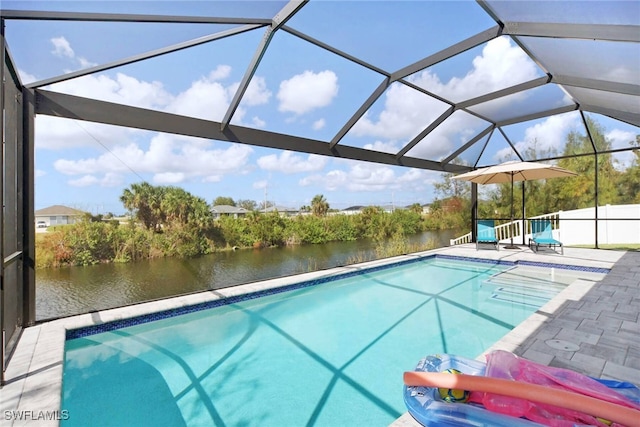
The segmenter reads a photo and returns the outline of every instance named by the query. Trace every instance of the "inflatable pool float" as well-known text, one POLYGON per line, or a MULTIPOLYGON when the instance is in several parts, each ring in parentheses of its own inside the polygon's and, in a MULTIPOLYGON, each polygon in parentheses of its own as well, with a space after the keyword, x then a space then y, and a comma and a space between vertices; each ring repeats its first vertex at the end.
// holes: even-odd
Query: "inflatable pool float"
MULTIPOLYGON (((489 411, 477 403, 448 403, 441 397, 437 387, 419 386, 410 386, 404 385, 404 400, 410 414, 424 426, 435 426, 456 427, 465 426, 528 427, 541 426, 541 424, 489 411)), ((449 369, 454 369, 468 375, 485 376, 486 364, 478 361, 446 354, 428 356, 420 361, 414 370, 418 372, 444 372, 449 369)))
POLYGON ((474 360, 446 354, 428 356, 420 361, 414 371, 405 373, 404 401, 410 413, 417 421, 426 426, 519 426, 528 427, 546 425, 562 427, 581 426, 640 426, 640 389, 629 383, 594 379, 565 369, 546 367, 503 351, 496 351, 487 356, 487 364, 474 360), (444 372, 460 373, 460 375, 452 375, 444 372))

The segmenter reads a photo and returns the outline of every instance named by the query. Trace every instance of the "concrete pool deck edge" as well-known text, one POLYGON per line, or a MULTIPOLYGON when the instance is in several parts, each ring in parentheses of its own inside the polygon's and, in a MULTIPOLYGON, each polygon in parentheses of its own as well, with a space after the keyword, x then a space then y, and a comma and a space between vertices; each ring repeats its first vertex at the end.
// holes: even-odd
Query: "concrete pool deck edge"
MULTIPOLYGON (((24 330, 14 354, 6 370, 6 383, 2 390, 0 402, 3 425, 18 426, 36 425, 41 426, 58 426, 61 418, 71 414, 65 414, 61 406, 62 373, 64 361, 64 349, 67 330, 102 324, 119 320, 244 294, 288 285, 303 281, 320 279, 326 277, 438 254, 475 258, 514 261, 521 259, 529 259, 535 262, 542 262, 602 268, 611 268, 625 252, 605 252, 606 256, 596 257, 600 261, 593 261, 592 255, 579 254, 581 250, 575 250, 573 256, 566 253, 561 257, 554 253, 547 255, 539 253, 535 254, 525 248, 517 253, 508 251, 476 251, 472 246, 456 246, 365 263, 253 283, 224 289, 207 291, 119 308, 69 317, 42 323, 24 330)), ((594 282, 576 281, 534 314, 491 347, 512 351, 553 314, 555 310, 568 302, 579 300, 593 287, 594 282)), ((405 415, 393 425, 410 425, 403 423, 405 415)))

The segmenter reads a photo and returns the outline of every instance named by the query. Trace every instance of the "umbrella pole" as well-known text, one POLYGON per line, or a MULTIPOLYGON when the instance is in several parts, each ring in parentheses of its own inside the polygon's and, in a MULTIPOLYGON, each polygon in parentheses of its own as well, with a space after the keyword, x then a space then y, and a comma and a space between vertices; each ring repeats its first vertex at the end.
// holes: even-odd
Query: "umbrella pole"
POLYGON ((514 224, 514 207, 513 203, 514 193, 514 187, 513 180, 514 174, 512 171, 511 176, 511 213, 510 234, 510 244, 509 246, 505 246, 505 249, 518 249, 518 247, 513 244, 514 224))

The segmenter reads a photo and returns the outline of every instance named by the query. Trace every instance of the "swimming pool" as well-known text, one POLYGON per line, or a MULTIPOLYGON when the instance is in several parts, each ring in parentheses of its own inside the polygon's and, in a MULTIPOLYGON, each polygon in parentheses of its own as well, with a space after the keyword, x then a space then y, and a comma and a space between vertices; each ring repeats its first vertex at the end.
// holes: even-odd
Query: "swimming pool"
POLYGON ((412 369, 420 358, 432 353, 449 353, 474 358, 534 312, 535 306, 492 297, 495 290, 491 280, 513 270, 513 265, 451 260, 432 257, 396 266, 368 271, 313 286, 307 286, 254 299, 236 300, 226 305, 86 336, 81 333, 66 341, 62 397, 62 406, 71 416, 61 426, 109 425, 118 426, 209 426, 213 425, 280 426, 388 425, 405 411, 402 395, 402 372, 412 369))

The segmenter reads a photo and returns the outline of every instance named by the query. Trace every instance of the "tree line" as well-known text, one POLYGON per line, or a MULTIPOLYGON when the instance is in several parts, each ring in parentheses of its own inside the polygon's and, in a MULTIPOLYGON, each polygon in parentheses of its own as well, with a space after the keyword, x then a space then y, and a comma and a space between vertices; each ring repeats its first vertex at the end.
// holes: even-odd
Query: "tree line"
MULTIPOLYGON (((323 194, 315 196, 307 210, 309 214, 286 217, 276 211, 266 212, 252 210, 243 217, 223 216, 215 220, 211 208, 204 199, 194 196, 183 189, 171 186, 155 186, 144 182, 133 184, 125 190, 120 199, 132 215, 132 220, 122 224, 115 220, 105 220, 101 217, 88 215, 81 221, 75 224, 52 227, 48 233, 39 235, 36 244, 36 262, 38 267, 56 267, 66 265, 90 265, 105 262, 124 262, 163 257, 193 257, 212 253, 221 250, 244 248, 256 248, 303 244, 319 244, 336 241, 349 241, 366 238, 379 242, 394 237, 394 246, 403 250, 399 242, 407 236, 423 231, 429 226, 421 212, 421 207, 417 204, 408 209, 396 210, 390 213, 374 206, 364 208, 359 215, 329 215, 330 207, 323 194)), ((237 205, 232 198, 216 198, 213 204, 237 205)))

